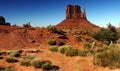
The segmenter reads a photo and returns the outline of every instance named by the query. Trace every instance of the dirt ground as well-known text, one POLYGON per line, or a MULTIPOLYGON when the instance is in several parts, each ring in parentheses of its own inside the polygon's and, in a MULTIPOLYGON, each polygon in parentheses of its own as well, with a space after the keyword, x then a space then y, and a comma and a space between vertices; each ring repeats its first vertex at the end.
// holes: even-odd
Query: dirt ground
MULTIPOLYGON (((59 66, 59 70, 57 71, 119 71, 120 69, 111 69, 106 67, 102 67, 96 66, 92 64, 92 57, 88 56, 89 57, 82 57, 78 56, 72 57, 68 57, 58 52, 52 52, 46 49, 44 49, 40 47, 39 46, 40 52, 36 53, 26 53, 24 54, 31 55, 32 55, 38 58, 47 61, 45 60, 50 61, 51 61, 52 64, 58 66, 59 66)), ((35 67, 30 66, 26 67, 27 66, 21 66, 18 61, 18 63, 8 63, 4 60, 6 59, 1 59, 0 62, 0 66, 3 67, 11 67, 15 69, 15 71, 42 71, 44 70, 33 68, 35 67)))
MULTIPOLYGON (((27 29, 26 31, 26 28, 20 27, 0 26, 0 40, 1 38, 0 45, 0 51, 17 50, 24 49, 28 50, 31 49, 38 49, 42 52, 34 53, 26 53, 24 54, 32 55, 36 56, 36 57, 44 60, 48 60, 52 62, 52 64, 58 66, 60 69, 57 71, 120 71, 120 69, 112 69, 105 67, 96 66, 92 64, 92 57, 82 57, 78 56, 72 57, 68 57, 58 52, 52 52, 48 50, 49 45, 47 44, 48 40, 53 39, 57 39, 55 38, 59 36, 58 34, 54 34, 49 32, 44 28, 40 28, 36 27, 35 29, 27 29)), ((25 67, 27 66, 20 66, 19 62, 17 63, 7 63, 5 60, 5 58, 1 59, 0 60, 0 67, 11 67, 15 69, 15 71, 42 71, 41 69, 37 69, 31 66, 25 67)), ((73 47, 78 49, 83 47, 83 43, 81 42, 76 41, 76 39, 71 35, 67 34, 66 36, 68 39, 61 40, 64 42, 68 44, 71 44, 73 47)), ((20 59, 19 57, 18 59, 20 59)))

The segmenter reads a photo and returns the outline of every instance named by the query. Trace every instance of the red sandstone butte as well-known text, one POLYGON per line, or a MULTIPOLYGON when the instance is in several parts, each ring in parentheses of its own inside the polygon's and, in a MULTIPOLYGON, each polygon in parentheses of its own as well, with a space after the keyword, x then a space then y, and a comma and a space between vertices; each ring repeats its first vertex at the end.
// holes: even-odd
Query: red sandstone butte
POLYGON ((82 13, 81 8, 79 5, 67 5, 66 10, 66 19, 65 19, 61 22, 56 25, 56 28, 82 28, 80 29, 85 28, 90 28, 97 27, 97 26, 91 23, 87 20, 86 13, 86 9, 84 9, 82 13))

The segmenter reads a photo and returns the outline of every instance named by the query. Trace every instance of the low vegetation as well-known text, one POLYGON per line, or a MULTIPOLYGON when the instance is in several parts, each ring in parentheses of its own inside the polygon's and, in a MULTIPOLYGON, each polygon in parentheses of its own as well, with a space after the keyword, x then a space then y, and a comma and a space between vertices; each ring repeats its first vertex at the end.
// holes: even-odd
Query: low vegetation
POLYGON ((69 49, 71 50, 66 50, 65 53, 66 56, 72 56, 70 57, 74 56, 77 56, 78 54, 78 50, 76 49, 69 49))
POLYGON ((54 26, 50 25, 48 27, 47 25, 47 30, 52 33, 58 33, 58 31, 54 26))
POLYGON ((50 51, 57 52, 58 51, 58 47, 56 46, 50 46, 49 49, 50 51))
POLYGON ((18 61, 18 60, 12 57, 7 57, 5 58, 6 62, 11 63, 19 62, 18 61))
POLYGON ((2 71, 14 71, 14 69, 12 68, 6 68, 6 69, 2 71))
MULTIPOLYGON (((78 50, 78 49, 74 49, 71 45, 64 45, 59 47, 56 47, 56 46, 51 46, 49 49, 50 51, 57 52, 57 51, 67 56, 73 57, 72 56, 88 56, 91 55, 95 53, 95 50, 94 49, 90 49, 91 48, 91 46, 90 47, 87 44, 86 47, 84 49, 80 49, 78 50)), ((89 44, 90 45, 90 44, 89 44)))
POLYGON ((42 65, 42 69, 45 70, 52 70, 53 67, 50 62, 46 62, 42 65))
POLYGON ((33 67, 37 68, 41 68, 42 66, 45 62, 43 60, 37 59, 33 59, 33 61, 32 59, 30 63, 33 67))
POLYGON ((86 42, 85 44, 84 42, 84 48, 87 49, 91 49, 92 47, 90 43, 86 42))
POLYGON ((79 49, 78 51, 78 55, 81 56, 87 56, 88 52, 87 50, 83 49, 79 49))
POLYGON ((58 70, 60 68, 57 66, 53 66, 50 61, 46 61, 36 58, 33 56, 29 56, 31 55, 27 56, 26 56, 21 59, 20 64, 20 65, 27 66, 33 66, 35 68, 40 68, 44 70, 58 70))
POLYGON ((63 54, 67 51, 72 49, 74 48, 70 45, 63 45, 65 46, 60 46, 58 49, 59 52, 63 54))
POLYGON ((111 41, 114 43, 116 43, 116 42, 119 38, 119 34, 116 29, 115 27, 110 24, 108 24, 107 28, 103 28, 99 31, 93 34, 93 38, 95 38, 97 40, 103 41, 103 43, 108 45, 112 42, 111 41))
POLYGON ((60 46, 64 45, 64 42, 63 42, 59 40, 52 39, 48 41, 48 44, 52 46, 55 45, 60 46))
POLYGON ((15 57, 19 57, 20 56, 20 52, 16 51, 12 51, 10 54, 10 56, 15 57))
POLYGON ((56 45, 56 40, 49 40, 48 43, 50 45, 56 45))
POLYGON ((24 56, 20 61, 20 65, 25 66, 30 66, 31 59, 32 60, 36 57, 29 55, 26 56, 24 56))
POLYGON ((98 49, 94 56, 93 60, 93 64, 105 67, 107 66, 110 67, 115 67, 120 68, 120 59, 119 61, 120 57, 120 48, 116 46, 115 47, 113 43, 112 45, 111 45, 107 47, 105 47, 98 49))

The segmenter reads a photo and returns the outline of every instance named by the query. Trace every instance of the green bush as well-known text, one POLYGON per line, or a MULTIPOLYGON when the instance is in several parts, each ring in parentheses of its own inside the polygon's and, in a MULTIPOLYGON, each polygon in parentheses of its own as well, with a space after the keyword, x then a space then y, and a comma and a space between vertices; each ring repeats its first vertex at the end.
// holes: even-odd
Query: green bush
POLYGON ((107 50, 107 47, 99 47, 99 49, 98 47, 96 51, 98 52, 102 52, 107 50))
POLYGON ((96 54, 94 59, 93 62, 95 65, 104 66, 104 67, 108 65, 109 65, 109 63, 107 59, 107 55, 108 55, 106 51, 99 53, 96 54))
POLYGON ((67 50, 65 53, 66 56, 72 56, 70 57, 74 56, 77 56, 78 54, 78 50, 72 49, 71 50, 67 50))
POLYGON ((32 59, 30 63, 33 67, 38 68, 42 68, 44 70, 49 70, 52 71, 50 70, 55 71, 59 69, 59 67, 57 66, 53 66, 50 61, 45 61, 38 59, 33 59, 33 61, 32 59))
POLYGON ((47 42, 49 43, 47 44, 52 45, 56 45, 56 41, 55 40, 51 40, 47 42))
POLYGON ((108 45, 110 44, 110 41, 106 40, 105 41, 104 39, 103 44, 108 45))
POLYGON ((70 50, 74 48, 70 45, 62 45, 64 46, 60 46, 58 49, 59 52, 63 54, 68 50, 70 50))
POLYGON ((30 60, 28 59, 21 59, 20 61, 20 65, 25 66, 30 66, 30 60))
POLYGON ((16 51, 14 51, 10 53, 10 56, 17 57, 21 56, 20 55, 20 52, 16 51))
POLYGON ((42 69, 45 70, 52 70, 53 67, 50 62, 46 62, 42 65, 42 69))
POLYGON ((5 60, 9 63, 14 63, 19 61, 12 57, 6 57, 5 60))
POLYGON ((20 60, 20 65, 25 66, 30 66, 31 64, 30 65, 31 60, 32 60, 36 57, 29 55, 28 55, 24 57, 20 60))
POLYGON ((23 59, 27 59, 31 60, 35 58, 35 56, 31 55, 30 55, 23 56, 23 59))
POLYGON ((30 63, 33 67, 37 68, 41 68, 42 66, 45 62, 39 59, 35 59, 30 62, 30 63))
POLYGON ((50 51, 57 52, 58 51, 58 47, 54 46, 50 46, 49 49, 50 51))
POLYGON ((108 44, 112 41, 114 44, 119 38, 119 34, 116 29, 115 27, 110 24, 108 24, 107 28, 103 28, 99 31, 93 34, 93 38, 97 39, 95 40, 100 40, 106 43, 107 44, 108 44))
POLYGON ((57 33, 58 31, 54 26, 50 25, 48 27, 47 25, 47 30, 51 32, 52 33, 57 33))
POLYGON ((27 27, 27 24, 23 24, 23 27, 27 27))
POLYGON ((15 71, 11 68, 7 68, 3 71, 15 71))
POLYGON ((88 50, 83 49, 79 49, 81 50, 78 50, 78 55, 81 56, 87 56, 88 52, 88 50))
POLYGON ((116 47, 111 47, 105 51, 97 53, 95 55, 93 59, 93 63, 96 65, 98 65, 106 67, 106 66, 111 67, 116 67, 120 68, 120 59, 119 61, 120 57, 120 48, 116 47))
POLYGON ((87 49, 91 49, 91 44, 86 42, 85 44, 84 42, 84 48, 87 49))

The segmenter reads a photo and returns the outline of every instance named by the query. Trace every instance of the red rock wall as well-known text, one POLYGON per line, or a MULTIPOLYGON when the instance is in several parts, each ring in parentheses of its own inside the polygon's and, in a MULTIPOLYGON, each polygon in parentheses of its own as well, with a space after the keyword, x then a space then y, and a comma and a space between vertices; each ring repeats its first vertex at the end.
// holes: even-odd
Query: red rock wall
POLYGON ((66 10, 66 19, 79 19, 80 18, 85 19, 86 18, 86 14, 81 12, 81 9, 79 5, 67 5, 66 10))

